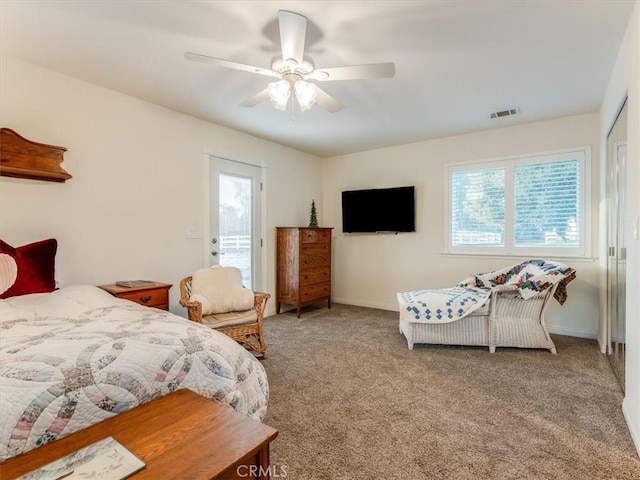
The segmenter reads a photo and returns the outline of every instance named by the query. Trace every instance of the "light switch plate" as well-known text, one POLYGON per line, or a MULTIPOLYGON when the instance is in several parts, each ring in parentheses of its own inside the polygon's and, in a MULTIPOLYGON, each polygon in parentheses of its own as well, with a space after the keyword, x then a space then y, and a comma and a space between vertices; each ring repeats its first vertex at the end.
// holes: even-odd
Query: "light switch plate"
POLYGON ((187 233, 187 238, 190 239, 200 239, 202 238, 202 234, 199 228, 190 228, 187 233))

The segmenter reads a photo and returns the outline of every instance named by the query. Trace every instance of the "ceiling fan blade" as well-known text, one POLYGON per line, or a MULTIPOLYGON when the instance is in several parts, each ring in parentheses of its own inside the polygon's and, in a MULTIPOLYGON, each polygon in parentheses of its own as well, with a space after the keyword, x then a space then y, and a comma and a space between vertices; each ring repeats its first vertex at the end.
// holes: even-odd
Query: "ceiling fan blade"
POLYGON ((218 66, 226 68, 256 73, 267 76, 279 78, 278 74, 272 70, 254 66, 217 58, 205 55, 189 52, 185 52, 184 57, 189 60, 212 64, 218 66))
POLYGON ((324 108, 331 113, 334 113, 344 108, 343 104, 328 94, 323 90, 317 87, 316 92, 316 103, 324 108))
POLYGON ((357 79, 389 78, 394 76, 395 72, 395 64, 390 62, 384 63, 361 65, 348 66, 325 68, 317 69, 304 78, 320 81, 352 80, 357 79))
POLYGON ((286 60, 291 59, 295 60, 298 64, 302 63, 304 54, 304 49, 306 37, 307 18, 296 13, 284 10, 279 10, 278 15, 282 55, 282 60, 286 62, 286 60))
POLYGON ((255 95, 244 101, 240 104, 241 106, 246 107, 252 107, 265 100, 269 98, 268 89, 264 89, 255 95))

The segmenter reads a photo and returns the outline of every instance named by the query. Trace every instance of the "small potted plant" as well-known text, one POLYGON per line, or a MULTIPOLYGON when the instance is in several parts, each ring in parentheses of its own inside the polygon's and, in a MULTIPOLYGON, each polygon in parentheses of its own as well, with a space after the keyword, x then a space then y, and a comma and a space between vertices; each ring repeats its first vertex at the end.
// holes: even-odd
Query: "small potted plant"
POLYGON ((314 200, 312 200, 312 202, 310 214, 309 228, 317 228, 318 226, 318 222, 317 213, 314 200))

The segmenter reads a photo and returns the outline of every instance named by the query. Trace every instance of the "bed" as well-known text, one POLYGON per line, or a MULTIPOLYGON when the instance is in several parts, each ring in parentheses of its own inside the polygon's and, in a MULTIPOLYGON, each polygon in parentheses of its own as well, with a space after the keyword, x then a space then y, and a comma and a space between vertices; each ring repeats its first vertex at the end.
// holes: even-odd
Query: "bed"
POLYGON ((0 462, 179 389, 187 388, 209 398, 228 405, 252 418, 262 420, 267 412, 268 384, 264 368, 251 354, 230 338, 209 328, 165 311, 142 306, 117 298, 94 286, 68 286, 52 292, 15 296, 0 301, 0 419, 0 462))

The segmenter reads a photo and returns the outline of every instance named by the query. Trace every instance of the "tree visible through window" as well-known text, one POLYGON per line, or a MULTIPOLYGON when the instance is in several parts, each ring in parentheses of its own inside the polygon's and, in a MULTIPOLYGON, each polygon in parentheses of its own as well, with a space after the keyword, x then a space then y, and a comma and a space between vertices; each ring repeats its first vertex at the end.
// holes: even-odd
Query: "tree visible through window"
POLYGON ((579 163, 576 159, 567 161, 518 166, 514 169, 515 219, 515 234, 514 245, 519 246, 529 246, 562 245, 574 247, 578 245, 579 238, 577 234, 579 206, 579 163))
POLYGON ((498 169, 488 169, 464 171, 455 173, 452 178, 452 205, 453 209, 452 228, 452 245, 491 245, 504 246, 504 211, 505 207, 504 198, 505 171, 503 167, 498 169))
POLYGON ((586 147, 579 150, 543 154, 462 165, 452 165, 448 167, 449 187, 448 207, 450 223, 448 227, 447 251, 465 253, 537 254, 550 253, 584 257, 587 253, 585 210, 588 190, 585 175, 587 171, 588 151, 586 147))

